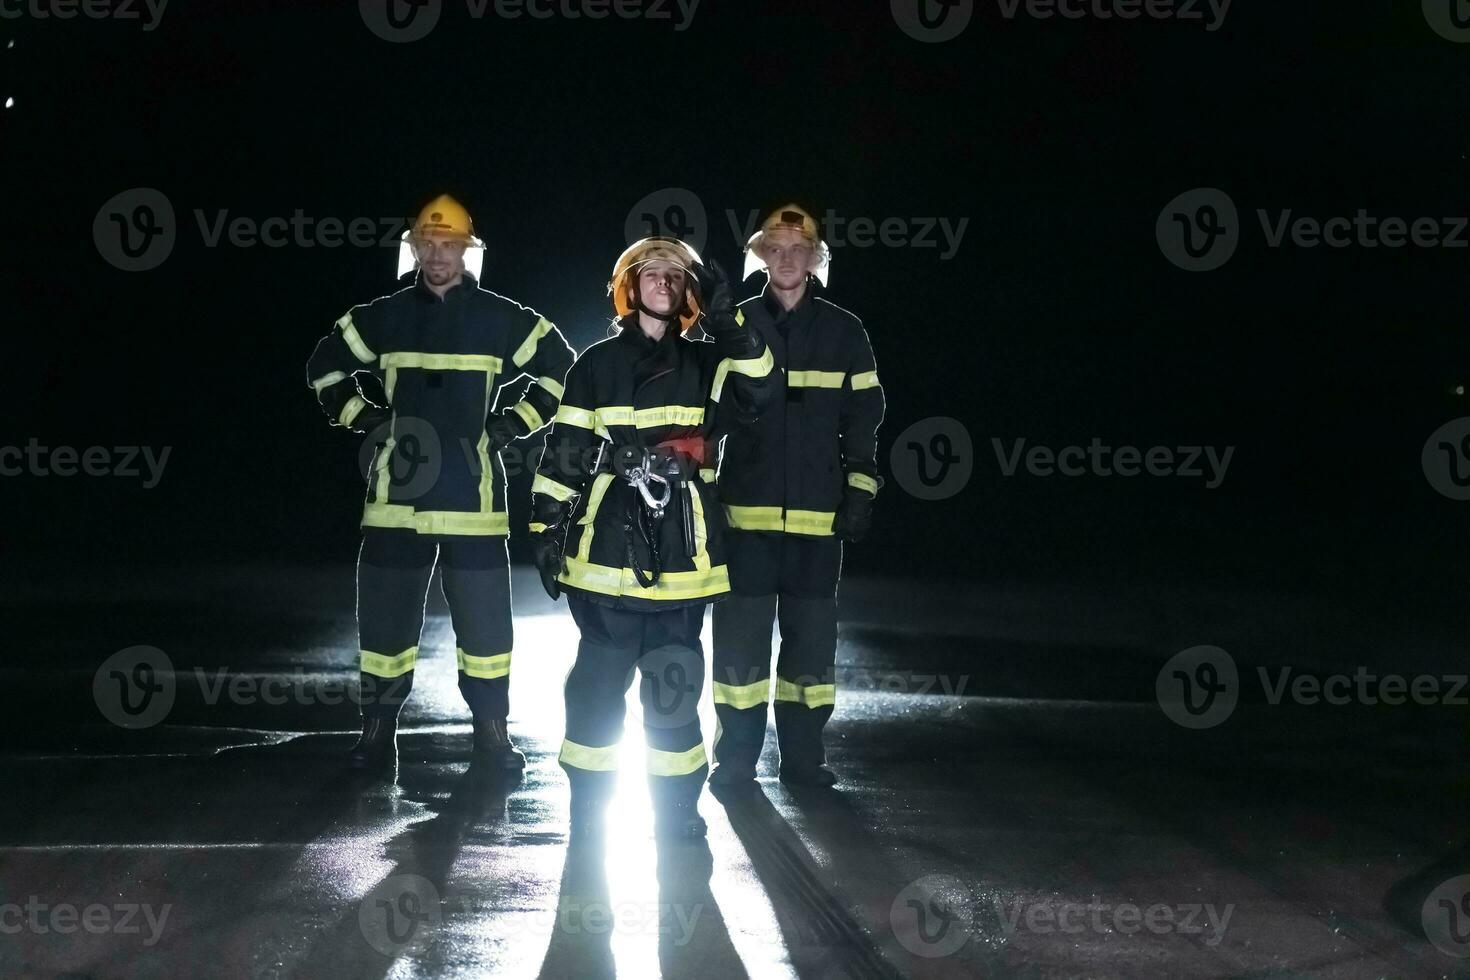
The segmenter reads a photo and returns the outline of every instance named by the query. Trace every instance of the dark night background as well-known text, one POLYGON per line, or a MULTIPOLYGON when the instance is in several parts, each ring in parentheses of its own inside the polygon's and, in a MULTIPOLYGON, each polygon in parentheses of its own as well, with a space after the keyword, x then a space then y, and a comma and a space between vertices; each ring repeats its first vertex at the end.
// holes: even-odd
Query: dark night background
MULTIPOLYGON (((744 888, 731 933, 813 978, 843 957, 894 956, 892 905, 921 874, 954 873, 983 894, 1239 902, 1250 920, 1217 949, 1187 938, 1002 936, 997 926, 948 964, 1038 975, 1272 975, 1344 965, 1340 976, 1432 976, 1463 967, 1422 942, 1421 903, 1435 883, 1466 871, 1464 708, 1270 705, 1249 689, 1232 724, 1200 732, 1163 717, 1159 665, 1181 648, 1219 643, 1242 665, 1464 673, 1470 504, 1438 492, 1420 457, 1431 432, 1469 413, 1465 293, 1470 248, 1269 248, 1255 214, 1460 219, 1470 213, 1470 48, 1437 35, 1418 0, 1353 5, 1235 0, 1217 32, 1200 21, 1007 18, 988 0, 955 40, 924 44, 900 30, 888 1, 702 0, 687 31, 666 20, 473 19, 453 0, 427 39, 392 45, 369 31, 355 3, 172 1, 153 32, 137 21, 0 17, 0 129, 6 172, 1 446, 168 447, 163 479, 1 476, 0 613, 9 628, 0 781, 31 801, 0 819, 0 897, 65 883, 77 901, 123 894, 179 904, 179 924, 155 959, 119 943, 30 936, 0 950, 3 967, 194 976, 300 966, 310 975, 386 975, 395 964, 363 946, 353 905, 383 875, 426 873, 442 891, 498 901, 502 879, 552 902, 565 838, 559 675, 576 645, 571 621, 516 569, 518 669, 511 722, 531 761, 525 786, 486 821, 466 761, 468 721, 447 663, 425 670, 405 725, 402 778, 376 796, 346 785, 340 762, 359 722, 352 704, 202 702, 186 668, 348 685, 357 681, 352 595, 362 496, 357 437, 328 425, 305 382, 306 357, 343 311, 394 289, 395 247, 206 247, 194 216, 402 219, 443 191, 465 202, 487 247, 483 284, 546 314, 580 351, 606 334, 606 284, 634 204, 663 188, 689 188, 708 214, 707 255, 738 271, 741 248, 726 219, 795 199, 846 219, 968 219, 957 254, 912 247, 837 247, 827 296, 865 320, 888 401, 878 457, 886 478, 870 540, 846 549, 838 671, 974 680, 954 698, 845 688, 828 737, 842 778, 836 803, 811 808, 766 777, 772 817, 758 834, 707 799, 719 886, 744 888), (1219 489, 1199 478, 1004 476, 991 443, 1084 447, 1095 437, 1112 446, 1234 448, 1219 489), (167 724, 127 731, 103 719, 94 679, 105 656, 140 641, 169 651, 182 694, 167 724), (1241 246, 1223 269, 1190 274, 1164 257, 1154 224, 1177 194, 1220 187, 1240 209, 1241 246), (92 228, 105 201, 139 186, 160 189, 174 206, 179 237, 162 266, 130 274, 104 260, 92 228), (905 491, 888 461, 903 430, 936 416, 958 419, 973 441, 973 476, 958 495, 926 502, 905 491), (802 943, 750 916, 810 908, 814 895, 872 944, 802 943)), ((501 956, 468 917, 425 973, 501 956)), ((512 559, 527 562, 528 474, 511 482, 512 559)), ((446 621, 436 606, 428 648, 452 660, 446 621)))
MULTIPOLYGON (((871 545, 848 550, 850 570, 904 569, 959 592, 965 579, 1078 573, 1208 577, 1224 569, 1290 586, 1333 575, 1368 591, 1409 578, 1448 589, 1465 569, 1458 545, 1465 509, 1433 491, 1417 463, 1427 433, 1462 410, 1448 389, 1463 377, 1463 250, 1267 249, 1253 211, 1446 217, 1466 212, 1465 51, 1430 32, 1413 3, 1356 8, 1238 3, 1217 33, 1198 23, 1006 20, 988 3, 958 40, 924 45, 903 34, 884 3, 742 3, 704 3, 684 33, 668 22, 469 19, 457 3, 427 40, 394 46, 369 33, 349 3, 170 6, 155 32, 117 21, 6 21, 5 80, 18 105, 4 114, 13 258, 4 265, 13 335, 7 414, 14 443, 172 446, 162 485, 145 492, 133 481, 9 478, 20 499, 4 550, 126 562, 247 555, 308 561, 351 557, 358 515, 353 437, 327 428, 303 382, 304 357, 346 307, 393 289, 391 249, 204 246, 192 212, 353 218, 408 214, 441 189, 463 198, 488 244, 485 284, 548 314, 580 349, 603 335, 604 285, 632 203, 663 186, 693 189, 710 214, 709 254, 733 268, 741 259, 725 218, 793 196, 845 216, 970 218, 959 250, 839 247, 829 296, 866 319, 890 404, 880 454, 910 422, 943 414, 962 420, 975 442, 975 475, 961 495, 934 504, 911 500, 890 480, 871 545), (1084 446, 1094 435, 1111 444, 1236 446, 1224 486, 1207 492, 1198 480, 1002 477, 989 440, 1084 446), (1166 262, 1153 239, 1154 218, 1169 198, 1198 185, 1230 192, 1247 226, 1240 252, 1219 272, 1189 275, 1166 262), (105 264, 90 240, 91 220, 107 198, 132 186, 159 187, 175 205, 180 239, 162 267, 130 275, 105 264)), ((525 480, 511 498, 526 512, 525 480)))

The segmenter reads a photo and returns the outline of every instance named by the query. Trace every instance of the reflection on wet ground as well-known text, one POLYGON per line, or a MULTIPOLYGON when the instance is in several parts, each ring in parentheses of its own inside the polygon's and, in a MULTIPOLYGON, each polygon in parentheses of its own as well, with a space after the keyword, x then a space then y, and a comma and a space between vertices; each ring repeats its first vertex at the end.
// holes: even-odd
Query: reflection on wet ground
MULTIPOLYGON (((630 698, 622 777, 602 846, 567 846, 565 781, 554 760, 562 732, 561 683, 576 643, 571 620, 518 573, 512 733, 530 762, 516 783, 469 765, 469 723, 456 689, 448 618, 433 606, 396 772, 386 778, 348 775, 339 761, 355 734, 355 650, 349 571, 215 568, 25 588, 7 602, 45 626, 4 674, 23 708, 4 721, 3 770, 17 801, 0 813, 0 974, 97 976, 895 977, 1028 976, 1461 975, 1470 901, 1470 846, 1461 828, 1464 706, 1306 703, 1263 696, 1257 668, 1323 675, 1334 629, 1361 625, 1362 610, 1343 611, 1338 628, 1323 613, 1241 596, 1195 602, 1192 615, 1131 614, 1126 593, 977 592, 949 616, 890 582, 846 585, 839 702, 829 738, 838 791, 791 791, 774 780, 773 738, 756 788, 700 804, 711 828, 707 845, 656 843, 644 780, 636 694, 630 698), (1208 641, 1235 649, 1243 687, 1227 721, 1195 731, 1172 722, 1155 699, 1159 669, 1176 650, 1208 641), (131 730, 108 722, 93 681, 110 655, 142 644, 168 658, 150 678, 168 710, 131 730), (1264 644, 1310 621, 1321 643, 1264 644)), ((1447 662, 1425 641, 1420 669, 1445 674, 1447 662)), ((707 741, 715 730, 707 694, 702 703, 707 741)))

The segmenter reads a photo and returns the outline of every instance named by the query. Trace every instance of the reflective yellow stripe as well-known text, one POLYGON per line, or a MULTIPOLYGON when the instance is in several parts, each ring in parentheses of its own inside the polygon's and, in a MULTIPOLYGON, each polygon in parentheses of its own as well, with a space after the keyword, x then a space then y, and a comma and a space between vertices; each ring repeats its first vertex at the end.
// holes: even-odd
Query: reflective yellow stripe
POLYGON ((714 682, 712 686, 714 703, 728 705, 737 709, 745 709, 765 705, 770 697, 770 677, 745 685, 732 685, 714 682))
POLYGON ((745 320, 743 310, 737 307, 735 317, 736 324, 744 326, 745 320))
POLYGON ((567 569, 558 580, 569 586, 604 595, 636 597, 657 601, 699 598, 724 594, 729 591, 728 568, 722 564, 705 571, 663 572, 655 586, 648 588, 640 586, 631 569, 601 565, 568 555, 566 559, 567 569))
POLYGON ((365 344, 356 327, 350 312, 335 322, 340 330, 344 339, 353 353, 361 362, 370 364, 378 358, 373 351, 365 344))
POLYGON ((310 383, 314 391, 319 395, 325 388, 330 387, 347 378, 347 374, 340 371, 334 371, 315 380, 310 383))
POLYGON ((512 360, 516 367, 523 367, 534 355, 541 338, 545 336, 555 328, 546 318, 542 317, 537 322, 530 333, 513 355, 512 360))
POLYGON ((738 529, 760 531, 783 531, 782 507, 754 507, 726 505, 727 520, 730 526, 738 529))
POLYGON ((865 491, 875 496, 878 491, 878 483, 874 478, 859 472, 852 472, 847 475, 847 483, 855 488, 865 491))
POLYGON ((354 395, 344 406, 338 418, 339 424, 348 428, 356 418, 366 407, 367 403, 360 395, 354 395))
POLYGON ((507 676, 510 670, 511 652, 485 657, 470 656, 461 648, 456 648, 458 669, 473 678, 492 679, 507 676))
POLYGON ((691 487, 689 495, 693 512, 693 523, 695 551, 692 560, 697 570, 706 571, 710 568, 710 558, 707 550, 708 534, 702 498, 697 487, 691 487))
POLYGON ((736 529, 752 531, 784 531, 788 533, 816 536, 831 536, 835 512, 821 512, 797 510, 783 511, 781 507, 725 505, 728 526, 736 529))
POLYGON ((853 390, 862 390, 879 386, 878 374, 876 370, 854 374, 851 379, 851 386, 853 390))
POLYGON ((754 378, 760 378, 768 375, 774 365, 774 359, 768 346, 761 357, 757 358, 734 359, 724 358, 717 367, 711 393, 710 399, 718 403, 727 373, 731 371, 754 378))
POLYGON ((776 692, 775 697, 777 701, 796 702, 811 708, 826 706, 835 704, 835 684, 813 685, 800 685, 778 678, 776 684, 776 692))
POLYGON ((831 535, 835 512, 819 512, 795 510, 787 510, 785 520, 785 530, 789 533, 815 535, 831 535))
POLYGON ((549 529, 547 525, 541 522, 531 522, 528 526, 529 533, 543 533, 549 529))
POLYGON ((362 526, 412 529, 421 534, 478 536, 508 535, 509 531, 509 519, 507 513, 497 512, 480 513, 447 511, 416 511, 409 505, 371 502, 365 505, 362 526))
POLYGON ((798 371, 787 372, 787 385, 793 387, 807 387, 837 389, 841 388, 846 377, 846 372, 798 371))
POLYGON ((522 400, 514 406, 514 411, 528 426, 530 431, 533 432, 545 423, 533 404, 526 400, 522 400))
POLYGON ((559 755, 559 763, 579 769, 593 771, 617 771, 618 745, 599 747, 586 746, 564 739, 559 755))
POLYGON ((595 413, 598 421, 602 426, 617 425, 634 425, 634 410, 632 406, 604 406, 598 408, 595 413))
POLYGON ((607 490, 614 480, 614 474, 604 473, 596 476, 588 499, 586 511, 578 523, 583 525, 577 553, 577 557, 584 562, 588 561, 595 530, 595 519, 607 490))
POLYGON ((383 354, 379 359, 380 368, 468 371, 500 373, 503 363, 502 359, 493 355, 473 354, 451 354, 399 351, 383 354))
POLYGON ((670 405, 638 410, 634 413, 636 428, 649 428, 666 425, 689 425, 693 426, 702 424, 704 417, 704 407, 670 405))
POLYGON ((564 396, 564 386, 551 377, 545 376, 537 378, 536 383, 554 396, 558 401, 564 396))
POLYGON ((708 484, 715 484, 717 477, 717 471, 712 468, 700 468, 699 475, 700 480, 708 484))
POLYGON ((391 678, 398 677, 414 669, 419 647, 413 646, 394 657, 365 650, 360 650, 360 670, 364 673, 383 678, 391 678))
POLYGON ((683 776, 694 772, 708 763, 704 745, 701 743, 684 752, 668 752, 649 747, 646 751, 646 766, 648 774, 658 776, 683 776))
POLYGON ((649 428, 667 425, 700 425, 704 418, 704 407, 669 405, 635 410, 632 406, 607 406, 598 408, 595 413, 597 420, 602 426, 629 425, 639 428, 649 428))
POLYGON ((533 480, 532 493, 543 493, 559 501, 566 502, 577 496, 577 491, 545 476, 538 473, 533 480))
MULTIPOLYGON (((479 510, 482 514, 494 511, 493 494, 493 482, 494 470, 489 455, 490 438, 488 430, 482 424, 477 442, 477 457, 480 468, 480 481, 479 485, 480 503, 479 510)), ((490 370, 485 373, 485 388, 480 418, 488 418, 494 397, 496 370, 490 370)), ((508 535, 508 519, 506 532, 508 535)))
POLYGON ((597 425, 597 418, 595 412, 561 403, 554 419, 555 423, 569 425, 594 431, 597 425))

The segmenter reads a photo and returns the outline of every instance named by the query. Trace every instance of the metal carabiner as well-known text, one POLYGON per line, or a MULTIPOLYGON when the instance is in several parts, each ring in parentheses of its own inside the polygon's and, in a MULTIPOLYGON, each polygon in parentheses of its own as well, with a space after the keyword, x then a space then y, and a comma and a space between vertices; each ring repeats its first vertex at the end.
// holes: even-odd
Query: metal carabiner
POLYGON ((643 467, 635 467, 628 473, 628 482, 638 489, 645 503, 656 514, 661 513, 668 503, 671 497, 672 490, 667 479, 656 473, 643 467), (663 485, 662 498, 655 498, 649 488, 649 481, 655 481, 663 485))

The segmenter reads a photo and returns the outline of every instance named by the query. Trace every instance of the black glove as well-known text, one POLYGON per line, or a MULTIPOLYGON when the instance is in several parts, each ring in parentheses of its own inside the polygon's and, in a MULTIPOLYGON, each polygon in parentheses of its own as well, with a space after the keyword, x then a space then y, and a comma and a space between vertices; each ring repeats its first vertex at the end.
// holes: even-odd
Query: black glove
POLYGON ((367 403, 366 407, 362 409, 349 425, 351 431, 365 435, 371 434, 390 421, 392 417, 391 409, 367 403))
POLYGON ((570 510, 570 505, 543 494, 536 494, 533 499, 533 523, 543 524, 547 530, 532 532, 530 536, 534 562, 539 572, 542 584, 549 597, 555 600, 560 597, 561 591, 557 576, 566 571, 565 559, 566 523, 570 510))
POLYGON ((842 503, 838 507, 833 524, 833 534, 848 542, 859 542, 864 538, 871 526, 873 505, 875 497, 867 492, 851 486, 846 486, 842 503))
POLYGON ((520 427, 505 414, 494 415, 487 424, 486 429, 490 439, 490 452, 497 452, 509 445, 521 436, 520 427))
POLYGON ((728 278, 719 264, 713 260, 695 266, 695 272, 699 288, 700 304, 710 322, 712 328, 711 332, 718 332, 721 322, 728 320, 733 327, 733 296, 728 278))

